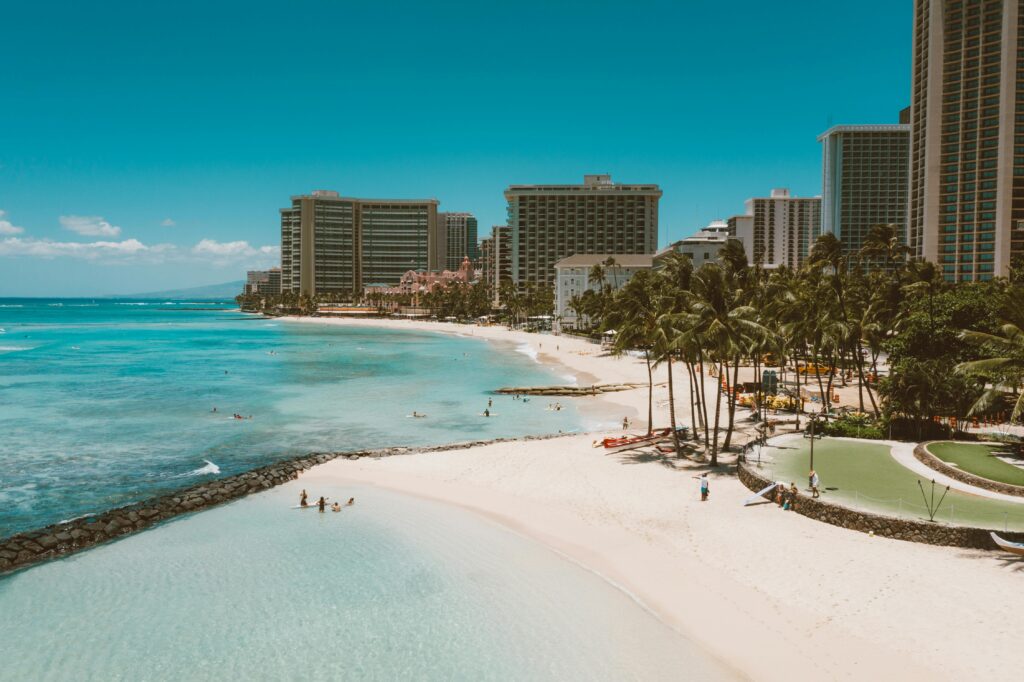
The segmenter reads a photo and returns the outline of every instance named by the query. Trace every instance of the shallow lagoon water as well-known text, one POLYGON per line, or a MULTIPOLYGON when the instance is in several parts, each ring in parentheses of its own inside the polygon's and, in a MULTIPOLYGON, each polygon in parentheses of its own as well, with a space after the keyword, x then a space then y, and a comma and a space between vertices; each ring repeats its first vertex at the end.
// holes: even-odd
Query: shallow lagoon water
POLYGON ((0 637, 5 654, 0 676, 2 680, 293 679, 324 680, 733 680, 734 676, 603 579, 538 545, 465 510, 364 486, 310 491, 341 500, 355 495, 357 504, 338 513, 293 509, 301 481, 175 521, 120 541, 0 579, 0 637))
POLYGON ((541 401, 522 402, 495 395, 491 419, 481 416, 493 389, 512 384, 564 383, 565 379, 522 353, 507 352, 481 340, 439 334, 304 324, 240 314, 227 302, 0 299, 0 530, 0 537, 129 503, 218 475, 228 475, 311 451, 444 443, 462 440, 578 430, 586 424, 571 404, 560 412, 547 411, 541 401), (426 419, 410 418, 412 411, 428 414, 426 419), (253 419, 234 420, 235 412, 253 419))

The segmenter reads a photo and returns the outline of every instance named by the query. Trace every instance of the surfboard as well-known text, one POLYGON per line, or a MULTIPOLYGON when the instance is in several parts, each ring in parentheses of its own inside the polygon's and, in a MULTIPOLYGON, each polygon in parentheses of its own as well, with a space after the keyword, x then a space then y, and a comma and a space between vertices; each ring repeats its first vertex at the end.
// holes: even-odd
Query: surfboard
POLYGON ((781 484, 777 482, 771 484, 763 489, 759 491, 753 496, 744 501, 744 506, 748 506, 755 503, 760 499, 767 499, 762 497, 770 491, 781 484))

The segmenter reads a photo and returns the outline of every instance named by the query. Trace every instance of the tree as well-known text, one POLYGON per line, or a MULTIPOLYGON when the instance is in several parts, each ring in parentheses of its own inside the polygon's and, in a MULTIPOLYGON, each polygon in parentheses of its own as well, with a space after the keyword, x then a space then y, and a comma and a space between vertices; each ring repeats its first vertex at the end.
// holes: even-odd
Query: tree
POLYGON ((621 355, 632 349, 639 349, 643 351, 649 380, 648 401, 648 434, 653 432, 653 384, 652 353, 655 335, 658 329, 659 309, 657 292, 653 274, 647 270, 641 270, 628 281, 624 287, 615 294, 613 310, 608 316, 605 323, 607 328, 616 331, 613 352, 621 355))

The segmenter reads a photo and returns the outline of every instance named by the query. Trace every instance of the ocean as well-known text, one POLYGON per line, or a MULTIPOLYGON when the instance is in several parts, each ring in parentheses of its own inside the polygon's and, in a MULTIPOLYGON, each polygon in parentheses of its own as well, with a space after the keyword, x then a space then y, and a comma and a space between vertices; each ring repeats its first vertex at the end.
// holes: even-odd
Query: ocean
POLYGON ((506 352, 483 340, 441 334, 305 324, 239 313, 232 301, 81 300, 77 299, 0 299, 0 518, 0 537, 116 507, 216 476, 226 476, 307 452, 426 444, 580 430, 586 421, 571 405, 555 413, 540 399, 526 403, 490 393, 506 385, 566 383, 567 379, 522 353, 506 352), (489 419, 482 416, 490 398, 494 400, 489 419))

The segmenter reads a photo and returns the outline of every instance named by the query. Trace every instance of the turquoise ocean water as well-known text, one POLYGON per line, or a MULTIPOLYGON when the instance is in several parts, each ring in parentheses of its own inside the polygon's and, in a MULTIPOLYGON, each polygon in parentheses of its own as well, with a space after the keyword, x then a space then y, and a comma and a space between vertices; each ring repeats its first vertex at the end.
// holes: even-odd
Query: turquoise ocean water
POLYGON ((121 505, 218 475, 229 475, 290 456, 318 450, 344 450, 395 445, 428 444, 579 429, 584 421, 574 410, 548 411, 543 401, 523 402, 496 396, 491 419, 482 417, 491 390, 507 385, 566 381, 522 353, 500 352, 484 341, 439 334, 331 327, 268 319, 239 313, 230 302, 0 299, 0 537, 121 505), (429 415, 424 420, 408 417, 414 410, 429 415), (253 419, 234 420, 235 412, 253 419))
POLYGON ((125 539, 0 579, 0 680, 369 680, 564 681, 689 680, 707 682, 736 678, 603 579, 554 553, 464 510, 368 487, 315 490, 332 498, 356 497, 356 505, 338 513, 293 509, 302 480, 222 506, 178 519, 125 539))

